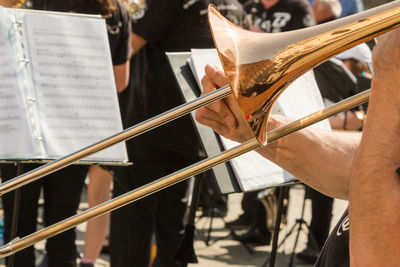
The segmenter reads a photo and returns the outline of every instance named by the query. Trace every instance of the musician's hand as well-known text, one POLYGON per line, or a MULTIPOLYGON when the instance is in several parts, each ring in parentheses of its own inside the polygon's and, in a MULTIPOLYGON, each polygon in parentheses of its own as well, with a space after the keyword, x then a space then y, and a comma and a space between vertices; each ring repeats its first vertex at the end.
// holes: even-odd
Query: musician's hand
MULTIPOLYGON (((232 95, 222 100, 218 101, 197 110, 196 115, 196 120, 202 124, 210 127, 219 134, 225 137, 238 142, 244 142, 253 137, 244 120, 241 114, 241 111, 236 101, 232 95)), ((207 65, 205 69, 205 75, 202 80, 203 90, 204 90, 203 94, 209 93, 227 84, 227 81, 224 73, 215 66, 207 65)))

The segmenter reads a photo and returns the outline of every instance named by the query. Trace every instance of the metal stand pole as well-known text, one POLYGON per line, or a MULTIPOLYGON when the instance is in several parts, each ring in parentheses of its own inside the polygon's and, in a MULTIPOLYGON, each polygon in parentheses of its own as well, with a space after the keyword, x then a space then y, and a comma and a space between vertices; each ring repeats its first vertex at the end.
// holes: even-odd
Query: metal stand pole
MULTIPOLYGON (((21 193, 21 189, 19 188, 14 191, 14 201, 12 219, 11 229, 10 236, 10 240, 12 240, 16 237, 18 229, 18 224, 20 205, 21 193)), ((23 172, 23 164, 18 162, 16 163, 17 171, 17 176, 21 175, 23 172)), ((7 262, 7 267, 12 267, 14 263, 14 255, 10 255, 7 262)))
POLYGON ((264 265, 265 267, 269 260, 269 265, 270 267, 274 267, 275 265, 277 251, 278 247, 277 243, 278 243, 280 228, 281 220, 282 216, 283 208, 284 197, 288 190, 287 186, 283 186, 285 187, 280 188, 279 192, 277 216, 274 230, 271 254, 270 258, 268 259, 264 265))

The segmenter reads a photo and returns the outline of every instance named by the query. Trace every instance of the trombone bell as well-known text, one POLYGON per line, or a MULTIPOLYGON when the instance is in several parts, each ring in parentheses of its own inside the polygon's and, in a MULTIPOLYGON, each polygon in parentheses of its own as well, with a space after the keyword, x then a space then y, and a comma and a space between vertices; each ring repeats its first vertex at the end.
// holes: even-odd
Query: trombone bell
POLYGON ((245 30, 233 24, 222 16, 213 5, 209 5, 209 23, 217 50, 228 81, 248 126, 253 134, 261 144, 265 145, 267 141, 266 129, 268 116, 273 104, 288 85, 301 75, 341 52, 373 38, 398 26, 400 22, 400 13, 399 0, 386 5, 345 18, 321 25, 294 31, 282 33, 258 33, 245 30))
MULTIPOLYGON (((268 140, 272 141, 343 111, 363 103, 368 100, 369 92, 365 92, 301 119, 266 133, 266 119, 272 104, 289 83, 306 71, 332 56, 344 50, 394 28, 398 26, 400 18, 400 0, 380 7, 328 24, 288 33, 276 34, 262 34, 249 32, 232 25, 219 14, 215 8, 210 7, 210 22, 216 45, 226 73, 236 98, 243 109, 244 116, 248 118, 248 124, 257 140, 252 139, 245 143, 230 150, 200 162, 134 190, 32 234, 12 241, 0 247, 0 258, 8 256, 40 241, 58 234, 72 228, 81 223, 111 211, 166 188, 244 153, 257 148, 268 140), (352 24, 335 30, 336 26, 346 25, 359 19, 358 24, 352 24), (370 18, 367 17, 392 8, 394 9, 370 18), (302 42, 305 37, 311 38, 302 42), (298 40, 298 44, 290 45, 298 40), (319 36, 319 32, 326 32, 319 36), (247 50, 248 54, 242 54, 247 50)), ((131 138, 190 112, 196 108, 227 96, 232 92, 225 87, 189 103, 178 107, 96 143, 14 179, 0 185, 0 192, 7 192, 71 164, 76 161, 101 150, 114 144, 131 138)))

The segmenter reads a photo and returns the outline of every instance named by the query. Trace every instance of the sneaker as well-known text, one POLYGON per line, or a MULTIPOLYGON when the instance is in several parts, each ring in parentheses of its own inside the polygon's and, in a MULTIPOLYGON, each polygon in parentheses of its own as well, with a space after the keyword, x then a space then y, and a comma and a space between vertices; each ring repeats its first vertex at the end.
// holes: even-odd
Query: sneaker
POLYGON ((317 261, 318 257, 318 253, 313 249, 309 247, 308 247, 301 252, 296 255, 297 258, 308 264, 313 264, 317 261))
POLYGON ((235 230, 240 230, 245 229, 249 227, 251 223, 251 220, 248 215, 242 214, 235 220, 230 222, 226 222, 225 225, 226 228, 229 228, 235 230))

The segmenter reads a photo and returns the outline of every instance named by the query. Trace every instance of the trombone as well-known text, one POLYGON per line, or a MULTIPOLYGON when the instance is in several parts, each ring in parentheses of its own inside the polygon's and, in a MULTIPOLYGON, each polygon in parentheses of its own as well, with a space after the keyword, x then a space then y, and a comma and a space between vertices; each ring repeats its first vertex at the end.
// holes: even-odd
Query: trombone
POLYGON ((13 254, 42 240, 49 238, 88 220, 112 211, 177 183, 231 159, 338 113, 366 102, 369 98, 368 90, 310 115, 269 132, 266 132, 267 117, 274 102, 289 84, 305 72, 341 52, 399 26, 400 22, 400 1, 396 1, 346 18, 310 28, 284 33, 265 34, 248 32, 230 23, 213 6, 209 6, 209 19, 211 29, 217 49, 230 85, 222 88, 129 128, 112 136, 6 182, 0 185, 0 195, 8 192, 56 171, 96 152, 139 135, 184 115, 198 108, 233 94, 242 110, 249 127, 255 138, 213 157, 201 161, 179 171, 154 181, 101 204, 22 238, 17 238, 0 247, 0 257, 5 257, 13 254), (250 50, 245 53, 246 48, 250 50))

